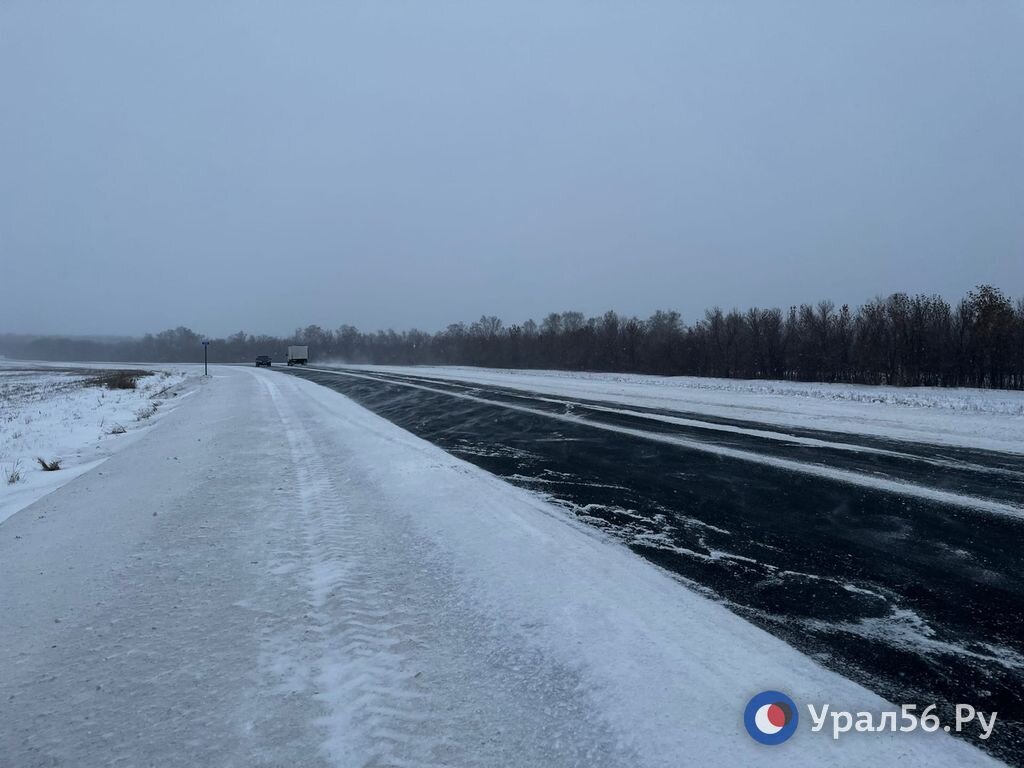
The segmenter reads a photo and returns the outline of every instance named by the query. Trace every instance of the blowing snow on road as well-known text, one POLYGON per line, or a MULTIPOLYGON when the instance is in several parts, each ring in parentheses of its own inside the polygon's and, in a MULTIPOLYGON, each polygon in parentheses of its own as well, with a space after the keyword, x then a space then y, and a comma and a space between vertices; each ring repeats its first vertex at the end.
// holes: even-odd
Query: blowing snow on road
POLYGON ((325 386, 275 372, 217 366, 212 377, 188 380, 196 392, 136 443, 0 524, 0 766, 15 768, 56 765, 523 766, 667 766, 710 764, 729 754, 731 764, 964 766, 995 763, 975 746, 943 734, 879 733, 835 743, 826 733, 805 733, 774 751, 756 744, 743 728, 743 705, 758 691, 778 688, 802 702, 828 702, 837 710, 884 712, 894 705, 824 666, 631 552, 616 537, 579 521, 561 506, 517 488, 411 434, 325 386))

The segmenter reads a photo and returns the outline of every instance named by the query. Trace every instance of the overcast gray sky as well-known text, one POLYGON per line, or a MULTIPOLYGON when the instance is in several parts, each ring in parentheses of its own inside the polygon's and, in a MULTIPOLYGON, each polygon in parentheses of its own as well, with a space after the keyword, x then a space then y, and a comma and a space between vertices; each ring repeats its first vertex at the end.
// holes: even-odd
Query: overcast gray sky
POLYGON ((646 314, 672 307, 691 320, 709 306, 783 305, 827 297, 852 303, 897 290, 959 296, 979 281, 992 282, 1018 297, 1024 290, 1024 2, 772 0, 527 2, 59 2, 1 0, 0 16, 0 332, 134 333, 185 324, 213 336, 239 330, 284 333, 299 325, 438 328, 488 313, 512 322, 563 309, 646 314))

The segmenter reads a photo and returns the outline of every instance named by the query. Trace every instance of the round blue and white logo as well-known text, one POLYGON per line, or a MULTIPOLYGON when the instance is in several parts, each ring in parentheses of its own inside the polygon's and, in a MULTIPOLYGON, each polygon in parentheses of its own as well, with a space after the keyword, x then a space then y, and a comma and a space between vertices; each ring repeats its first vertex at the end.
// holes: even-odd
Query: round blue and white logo
POLYGON ((789 696, 777 691, 765 691, 753 697, 746 706, 744 717, 744 724, 750 736, 760 743, 767 745, 778 745, 789 739, 796 730, 799 718, 797 707, 789 696))

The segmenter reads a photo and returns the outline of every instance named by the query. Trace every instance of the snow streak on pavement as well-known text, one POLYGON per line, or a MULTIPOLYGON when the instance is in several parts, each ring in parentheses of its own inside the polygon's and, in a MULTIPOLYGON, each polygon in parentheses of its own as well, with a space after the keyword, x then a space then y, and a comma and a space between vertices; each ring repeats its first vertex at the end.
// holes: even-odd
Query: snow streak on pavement
POLYGON ((965 388, 903 387, 633 374, 417 365, 413 366, 342 366, 373 372, 384 372, 514 389, 579 399, 669 409, 731 420, 744 420, 791 430, 795 427, 878 437, 884 439, 1020 453, 1024 452, 1020 437, 1024 423, 1024 392, 965 388))
POLYGON ((197 393, 132 447, 8 519, 0 530, 0 766, 211 765, 677 766, 682 764, 901 765, 953 766, 995 764, 972 746, 943 734, 860 734, 837 743, 825 734, 802 733, 776 750, 759 746, 742 730, 742 708, 751 695, 766 688, 784 689, 798 701, 879 712, 892 706, 688 589, 602 534, 571 519, 561 510, 464 463, 317 384, 271 372, 219 368, 197 393))

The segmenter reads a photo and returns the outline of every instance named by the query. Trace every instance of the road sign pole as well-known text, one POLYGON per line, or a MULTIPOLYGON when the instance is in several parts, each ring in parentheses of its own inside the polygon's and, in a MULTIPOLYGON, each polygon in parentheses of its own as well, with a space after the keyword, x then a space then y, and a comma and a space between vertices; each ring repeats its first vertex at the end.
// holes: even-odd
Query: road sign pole
POLYGON ((202 342, 204 349, 204 376, 208 376, 208 349, 209 341, 204 341, 202 342))

